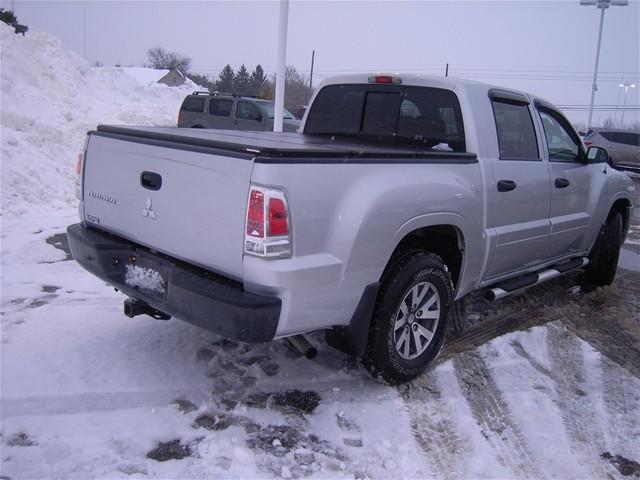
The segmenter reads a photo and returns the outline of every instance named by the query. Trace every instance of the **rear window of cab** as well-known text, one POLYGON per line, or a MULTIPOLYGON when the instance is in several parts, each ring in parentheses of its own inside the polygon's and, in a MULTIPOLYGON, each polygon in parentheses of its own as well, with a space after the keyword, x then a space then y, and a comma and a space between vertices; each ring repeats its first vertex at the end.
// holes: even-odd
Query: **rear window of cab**
POLYGON ((358 137, 358 139, 369 140, 397 145, 421 146, 444 151, 465 152, 466 148, 461 110, 457 96, 450 90, 436 88, 394 85, 366 84, 341 84, 325 86, 318 94, 311 107, 303 133, 314 135, 358 137))

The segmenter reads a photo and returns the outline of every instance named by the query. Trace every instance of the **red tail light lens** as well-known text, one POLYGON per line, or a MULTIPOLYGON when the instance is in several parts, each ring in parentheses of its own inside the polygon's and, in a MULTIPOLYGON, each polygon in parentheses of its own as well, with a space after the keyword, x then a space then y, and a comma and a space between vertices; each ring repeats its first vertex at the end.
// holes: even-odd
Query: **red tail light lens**
POLYGON ((76 168, 76 173, 79 177, 81 174, 82 164, 83 162, 84 154, 83 152, 79 152, 78 154, 76 168))
POLYGON ((264 193, 257 190, 252 190, 250 196, 247 214, 247 223, 246 234, 252 237, 260 238, 264 237, 264 193))
POLYGON ((268 232, 269 236, 277 236, 288 235, 289 231, 288 227, 286 207, 284 201, 279 198, 269 198, 269 225, 268 232))
POLYGON ((588 147, 589 146, 594 142, 587 140, 586 140, 582 142, 584 143, 584 145, 588 147))

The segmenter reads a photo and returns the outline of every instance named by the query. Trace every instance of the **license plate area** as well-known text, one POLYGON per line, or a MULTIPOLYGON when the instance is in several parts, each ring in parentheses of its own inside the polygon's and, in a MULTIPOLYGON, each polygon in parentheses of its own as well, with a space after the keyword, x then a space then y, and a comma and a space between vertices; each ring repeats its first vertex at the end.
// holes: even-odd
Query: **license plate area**
POLYGON ((123 275, 125 284, 129 287, 139 291, 149 297, 164 300, 167 296, 167 290, 168 286, 167 282, 168 274, 166 267, 152 259, 139 254, 129 256, 124 267, 123 275))

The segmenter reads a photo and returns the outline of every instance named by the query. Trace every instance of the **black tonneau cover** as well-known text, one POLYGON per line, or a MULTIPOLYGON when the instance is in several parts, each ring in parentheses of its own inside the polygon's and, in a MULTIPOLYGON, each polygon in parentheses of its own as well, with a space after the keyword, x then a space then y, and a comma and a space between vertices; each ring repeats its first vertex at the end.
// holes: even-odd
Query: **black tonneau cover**
POLYGON ((99 125, 96 130, 88 134, 172 148, 221 154, 224 153, 243 158, 254 158, 261 163, 371 163, 386 162, 390 160, 402 163, 477 163, 477 154, 436 151, 425 148, 387 145, 377 145, 363 142, 294 133, 282 133, 259 131, 245 131, 202 129, 188 129, 173 127, 117 126, 99 125))

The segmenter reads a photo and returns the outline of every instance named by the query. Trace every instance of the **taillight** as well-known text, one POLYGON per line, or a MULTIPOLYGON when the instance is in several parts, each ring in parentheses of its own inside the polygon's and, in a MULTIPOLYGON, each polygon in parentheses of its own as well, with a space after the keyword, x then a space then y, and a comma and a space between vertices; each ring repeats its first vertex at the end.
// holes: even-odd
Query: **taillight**
POLYGON ((279 198, 269 198, 269 215, 268 232, 269 236, 277 236, 288 235, 289 231, 288 226, 286 206, 283 200, 279 198))
POLYGON ((80 176, 81 174, 82 164, 84 156, 84 152, 79 152, 78 154, 76 166, 76 172, 77 176, 80 176))
POLYGON ((77 200, 82 201, 82 176, 84 165, 85 156, 86 148, 86 141, 85 143, 85 147, 82 151, 78 153, 76 165, 75 170, 76 170, 75 191, 75 196, 77 200))
POLYGON ((247 207, 244 251, 248 254, 266 257, 287 257, 291 255, 291 233, 289 221, 288 205, 284 193, 274 189, 252 186, 250 190, 247 207))
POLYGON ((587 145, 587 147, 591 145, 593 142, 589 140, 584 140, 583 142, 586 147, 587 145))
POLYGON ((250 195, 247 213, 247 219, 246 234, 252 237, 262 238, 264 235, 264 194, 262 191, 252 190, 250 195))

